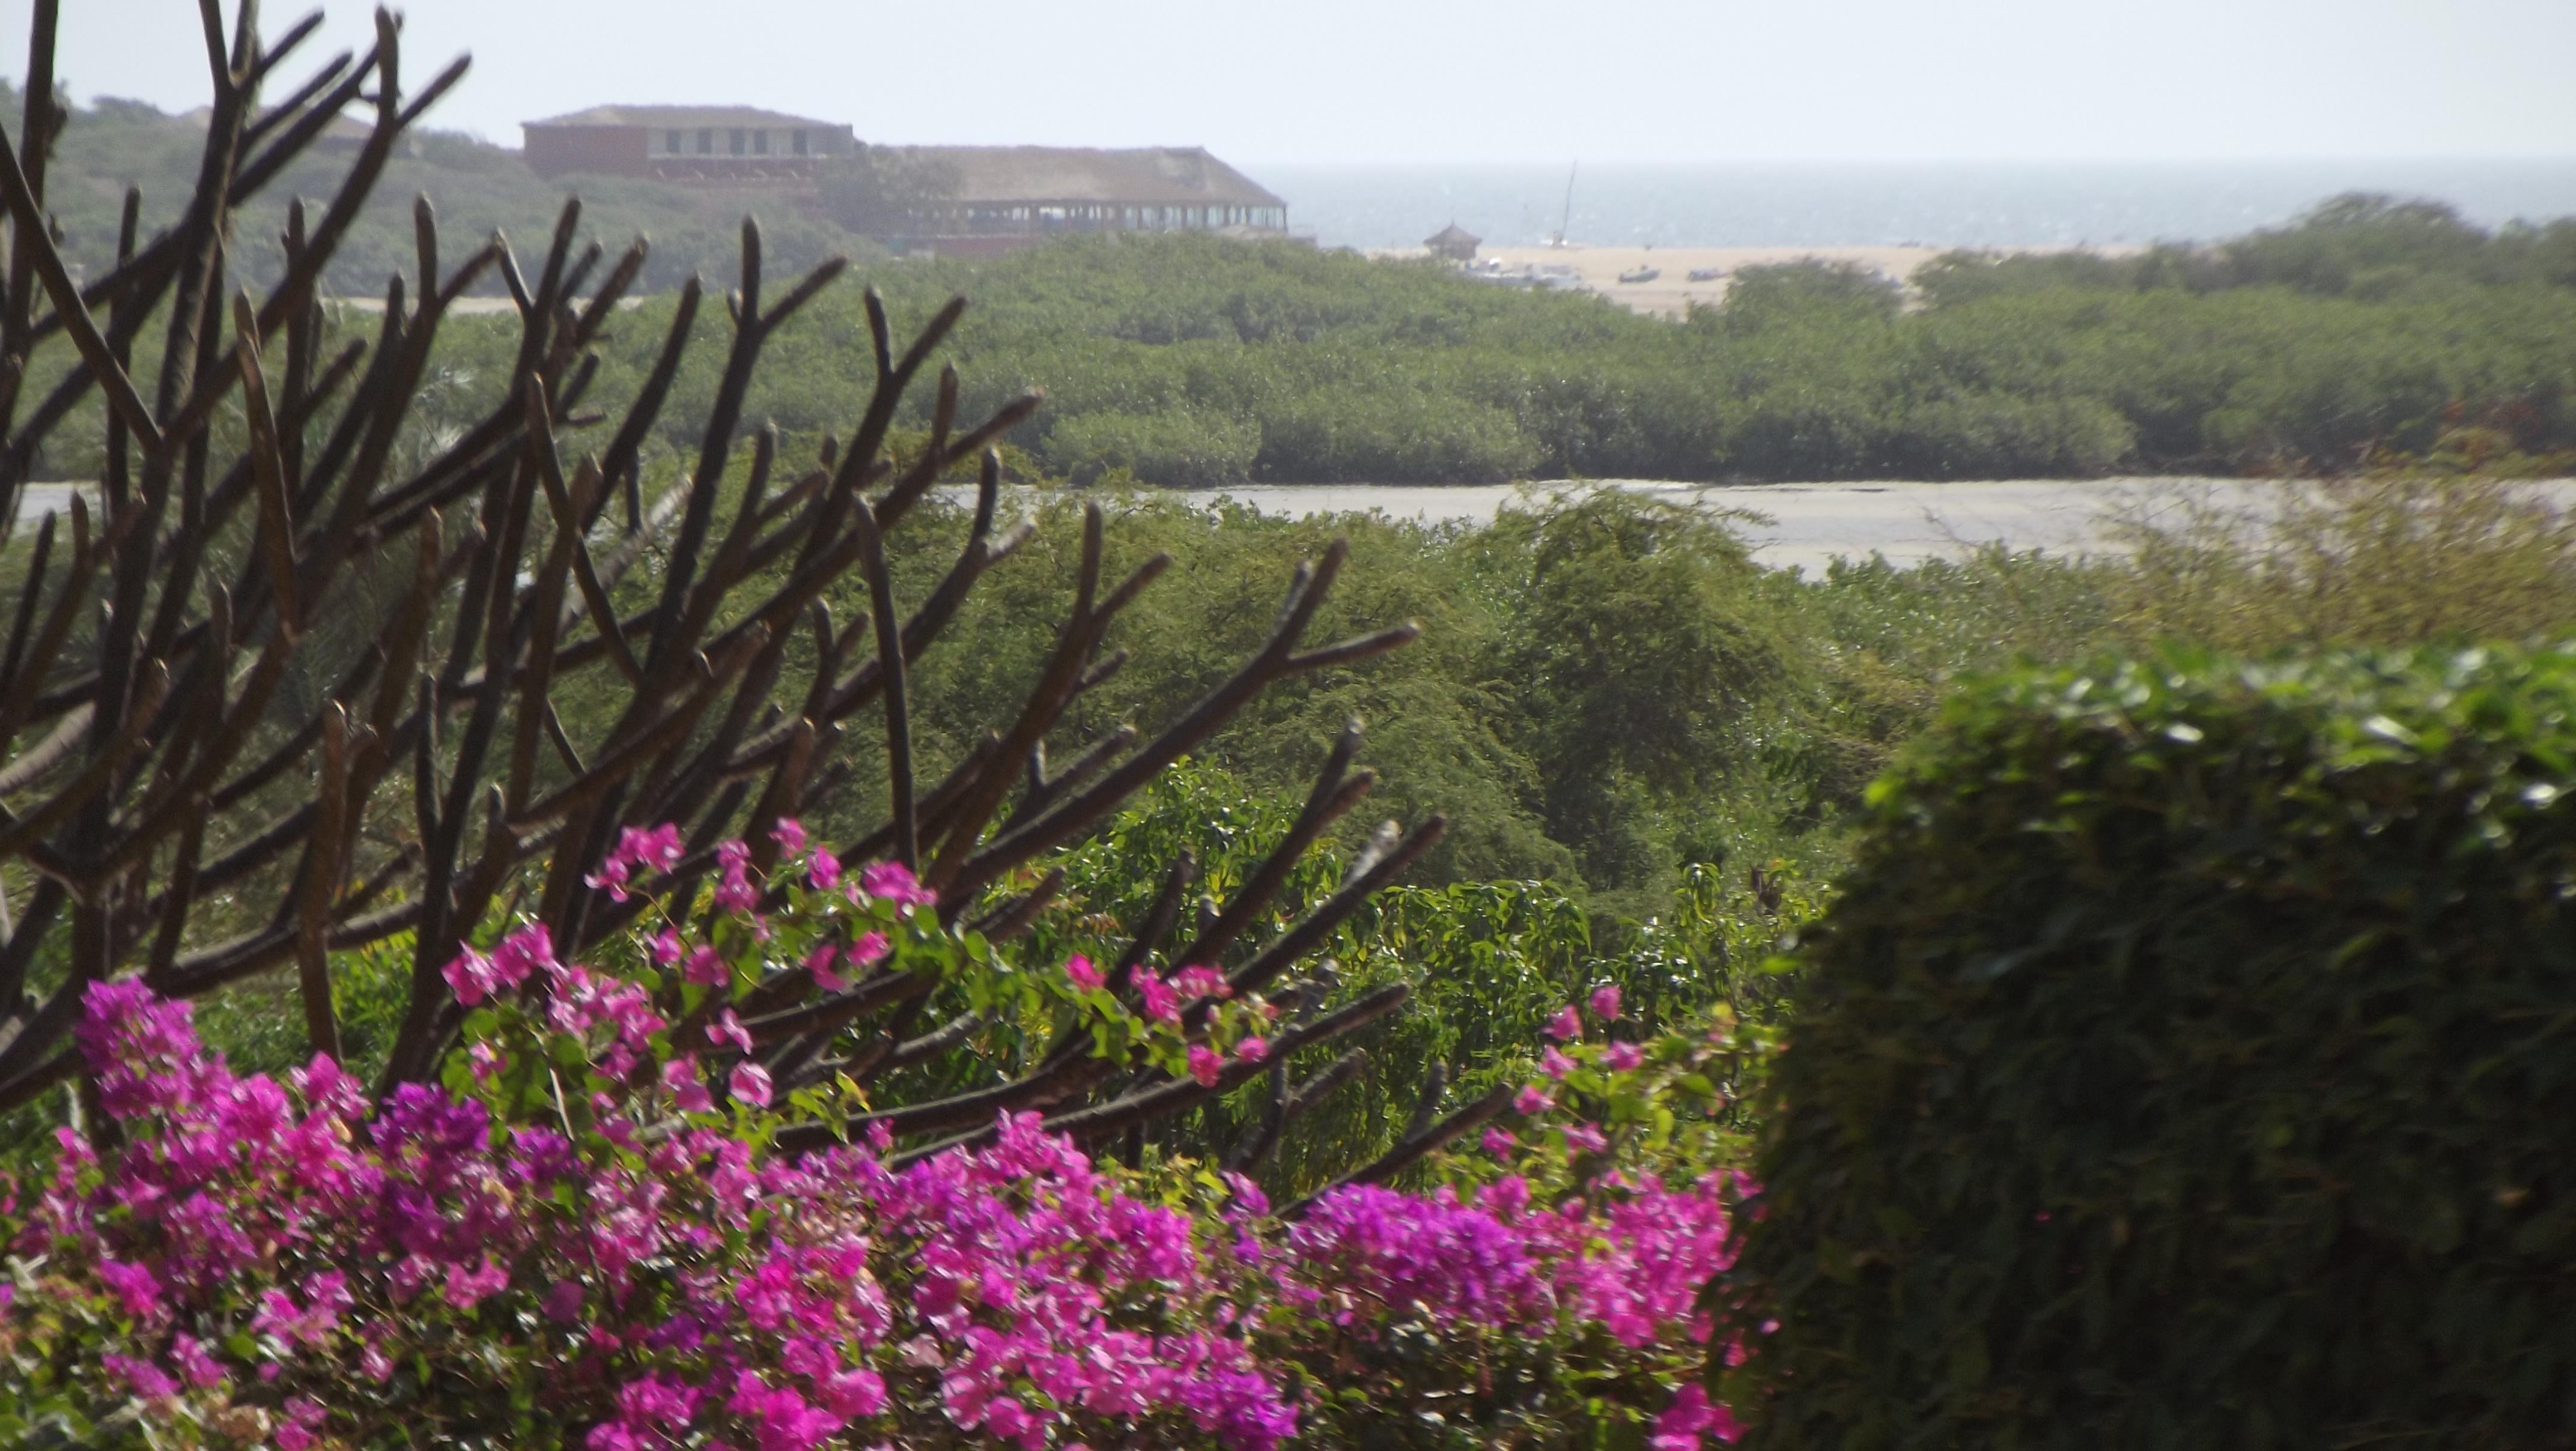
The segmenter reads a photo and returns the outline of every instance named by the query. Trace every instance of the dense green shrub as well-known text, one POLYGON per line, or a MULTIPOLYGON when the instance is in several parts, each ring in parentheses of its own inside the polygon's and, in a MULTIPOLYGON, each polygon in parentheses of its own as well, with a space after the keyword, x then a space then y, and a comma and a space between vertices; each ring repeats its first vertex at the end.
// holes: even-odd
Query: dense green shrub
POLYGON ((1754 1322, 1777 1321, 1743 1374, 1768 1398, 1752 1443, 1763 1447, 2576 1446, 2576 894, 2576 651, 2496 649, 2238 666, 2200 657, 2011 676, 1954 701, 1931 741, 1876 790, 1871 830, 1823 928, 1807 939, 1794 1037, 1776 1071, 1758 1172, 1766 1187, 1738 1289, 1754 1322))
POLYGON ((1050 468, 1085 486, 1121 468, 1142 482, 1168 487, 1199 488, 1237 483, 1248 479, 1261 436, 1257 427, 1222 415, 1180 410, 1158 413, 1097 412, 1075 416, 1062 422, 1048 438, 1046 454, 1050 468))
POLYGON ((2427 642, 2534 638, 2576 627, 2576 515, 2529 486, 2472 478, 2426 478, 2390 472, 2319 484, 2284 483, 2245 503, 2188 497, 2159 509, 2141 505, 2115 519, 2115 534, 2130 552, 2126 567, 2108 576, 2110 604, 2134 637, 2188 639, 2218 650, 2255 653, 2284 644, 2397 647, 2427 642))
MULTIPOLYGON (((1738 479, 2061 477, 2125 471, 2345 470, 2375 449, 2427 454, 2458 423, 2489 421, 2525 453, 2576 447, 2576 292, 2543 267, 2415 269, 2370 286, 2328 291, 2253 272, 2256 285, 2205 286, 2191 279, 2219 264, 2197 252, 2161 272, 2112 258, 2095 267, 1954 258, 1927 278, 1928 307, 1903 312, 1889 283, 1844 267, 1748 269, 1725 304, 1678 324, 1631 314, 1599 298, 1484 287, 1435 270, 1295 247, 1173 236, 1070 240, 996 259, 865 265, 900 321, 918 321, 961 288, 979 303, 954 336, 969 413, 1037 386, 1049 400, 1012 438, 1057 471, 1086 469, 1113 443, 1141 478, 1176 483, 1211 479, 1182 434, 1212 431, 1227 474, 1270 482, 1458 483, 1567 476, 1738 479)), ((757 385, 746 412, 799 433, 832 427, 852 411, 867 339, 857 301, 826 295, 775 340, 786 365, 757 385)), ((649 364, 667 302, 654 300, 606 351, 598 396, 623 397, 649 364)), ((463 369, 506 377, 508 328, 485 323, 496 358, 475 362, 472 326, 441 334, 463 369)), ((714 394, 723 353, 717 343, 684 372, 675 395, 683 416, 714 394)), ((2543 233, 2491 241, 2542 256, 2543 233)), ((702 309, 708 342, 723 332, 721 309, 702 309)))

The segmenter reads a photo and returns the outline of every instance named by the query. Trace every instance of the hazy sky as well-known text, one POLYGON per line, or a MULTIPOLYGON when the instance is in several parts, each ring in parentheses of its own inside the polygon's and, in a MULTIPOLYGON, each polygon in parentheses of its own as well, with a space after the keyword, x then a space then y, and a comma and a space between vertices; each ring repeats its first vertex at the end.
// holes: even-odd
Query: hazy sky
MULTIPOLYGON (((431 122, 517 145, 518 122, 605 102, 745 102, 851 123, 866 141, 1203 145, 1239 161, 2138 159, 2576 155, 2576 0, 1601 0, 1264 0, 413 0, 404 45, 415 81, 466 50, 476 66, 431 122)), ((181 110, 207 94, 194 0, 64 0, 61 72, 81 97, 123 94, 181 110)), ((329 22, 312 55, 365 43, 370 5, 325 0, 329 22)), ((0 0, 0 47, 19 76, 29 0, 0 0)), ((266 8, 271 33, 313 8, 309 1, 266 8)))

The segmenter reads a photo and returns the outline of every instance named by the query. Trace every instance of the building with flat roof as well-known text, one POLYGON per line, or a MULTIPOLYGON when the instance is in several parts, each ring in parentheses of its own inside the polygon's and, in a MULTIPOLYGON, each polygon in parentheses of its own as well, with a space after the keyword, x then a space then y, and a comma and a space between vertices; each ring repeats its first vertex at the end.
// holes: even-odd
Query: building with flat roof
POLYGON ((953 255, 991 254, 1065 233, 1194 231, 1244 238, 1288 237, 1287 202, 1197 146, 1105 149, 1024 146, 928 146, 885 149, 894 163, 915 180, 896 217, 888 220, 888 242, 953 255))
POLYGON ((742 106, 620 106, 603 106, 524 124, 526 161, 540 175, 550 178, 574 172, 729 186, 811 182, 827 161, 855 155, 859 148, 851 125, 742 106))

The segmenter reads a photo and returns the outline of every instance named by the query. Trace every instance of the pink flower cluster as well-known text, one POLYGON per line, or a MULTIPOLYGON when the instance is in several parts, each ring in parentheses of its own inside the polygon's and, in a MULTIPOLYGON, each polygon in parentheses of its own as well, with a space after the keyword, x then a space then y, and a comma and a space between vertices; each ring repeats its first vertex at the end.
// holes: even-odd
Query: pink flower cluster
POLYGON ((1732 1263, 1723 1179, 1714 1174, 1688 1189, 1672 1190, 1652 1175, 1624 1176, 1554 1207, 1533 1206, 1529 1182, 1515 1174, 1485 1185, 1470 1203, 1445 1186, 1426 1197, 1361 1186, 1327 1195, 1289 1231, 1288 1243, 1323 1312, 1343 1325, 1389 1312, 1495 1328, 1543 1326, 1562 1314, 1604 1327, 1620 1343, 1633 1349, 1684 1335, 1704 1342, 1710 1330, 1694 1306, 1700 1288, 1732 1263))
MULTIPOLYGON (((187 1010, 127 981, 92 986, 77 1037, 126 1145, 105 1155, 71 1131, 11 1247, 42 1262, 42 1296, 0 1299, 0 1351, 34 1330, 12 1314, 86 1304, 115 1331, 72 1362, 106 1403, 132 1396, 168 1418, 250 1414, 285 1451, 364 1429, 358 1408, 434 1395, 451 1408, 504 1404, 503 1382, 540 1386, 541 1412, 602 1451, 707 1445, 803 1451, 833 1440, 981 1440, 1035 1450, 1091 1438, 1271 1449, 1296 1434, 1300 1414, 1276 1355, 1284 1326, 1316 1313, 1363 1337, 1396 1320, 1538 1330, 1570 1315, 1631 1346, 1694 1336, 1693 1296, 1726 1261, 1726 1214, 1712 1183, 1674 1192, 1643 1176, 1547 1209, 1515 1177, 1486 1186, 1472 1201, 1359 1187, 1329 1194, 1282 1237, 1247 1184, 1223 1221, 1137 1198, 1031 1116, 1004 1120, 991 1148, 951 1151, 895 1171, 868 1146, 783 1158, 694 1120, 647 1125, 625 1115, 703 1090, 690 1058, 670 1058, 630 1102, 598 1095, 590 1124, 498 1123, 482 1102, 411 1085, 377 1106, 325 1056, 284 1082, 236 1075, 196 1041, 187 1010)), ((491 955, 494 979, 548 973, 548 1024, 640 1064, 663 1025, 634 986, 554 959, 541 934, 518 934, 491 955)), ((1732 1437, 1723 1411, 1683 1397, 1658 1425, 1658 1447, 1732 1437)))
MULTIPOLYGON (((800 1451, 864 1423, 890 1430, 890 1384, 908 1389, 952 1427, 1038 1449, 1078 1421, 1179 1422, 1226 1445, 1265 1451, 1295 1432, 1296 1414, 1235 1329, 1229 1281, 1186 1215, 1123 1194, 1032 1118, 1009 1121, 991 1150, 934 1157, 897 1174, 864 1147, 764 1162, 740 1139, 685 1127, 649 1139, 612 1115, 580 1140, 543 1126, 497 1127, 482 1104, 413 1085, 371 1114, 359 1088, 326 1057, 287 1083, 235 1075, 196 1043, 186 1006, 161 1001, 130 980, 91 989, 80 1038, 129 1144, 104 1158, 67 1130, 52 1180, 13 1247, 47 1257, 58 1292, 87 1293, 129 1328, 96 1360, 101 1390, 267 1409, 280 1444, 309 1444, 319 1418, 289 1411, 299 1395, 335 1405, 334 1385, 380 1386, 417 1357, 470 1382, 490 1322, 511 1314, 546 1327, 509 1348, 536 1361, 560 1419, 589 1420, 592 1451, 717 1443, 800 1451), (222 1327, 247 1322, 258 1349, 246 1355, 222 1327), (1139 1305, 1155 1305, 1153 1331, 1126 1328, 1139 1305)), ((548 1009, 568 1020, 642 1028, 625 996, 568 967, 548 1009)))
POLYGON ((661 874, 674 870, 684 853, 677 825, 666 823, 652 829, 624 828, 618 842, 598 871, 585 877, 585 882, 593 888, 606 890, 618 901, 626 901, 632 895, 628 889, 639 867, 661 874))

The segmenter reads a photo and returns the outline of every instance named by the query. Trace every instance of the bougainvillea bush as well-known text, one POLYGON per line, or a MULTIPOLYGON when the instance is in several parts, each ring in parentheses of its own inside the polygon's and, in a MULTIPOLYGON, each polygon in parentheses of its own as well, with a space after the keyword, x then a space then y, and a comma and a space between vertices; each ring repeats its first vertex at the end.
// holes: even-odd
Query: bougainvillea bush
MULTIPOLYGON (((1542 1082, 1428 1195, 1350 1186, 1276 1213, 1249 1180, 1168 1162, 1144 1174, 1101 1165, 1029 1114, 965 1143, 906 1150, 882 1134, 800 1155, 775 1149, 771 1083, 748 1055, 735 1003, 783 962, 822 978, 862 963, 964 975, 1010 971, 983 940, 941 927, 909 873, 887 864, 847 873, 783 829, 793 885, 769 914, 747 850, 727 849, 723 879, 696 904, 657 904, 623 962, 561 962, 541 929, 505 929, 446 969, 471 1017, 441 1086, 406 1085, 379 1102, 326 1056, 283 1078, 237 1074, 197 1040, 188 1010, 129 979, 92 985, 79 1035, 99 1114, 7 1201, 8 1281, 0 1286, 0 1441, 16 1446, 760 1448, 1128 1444, 1261 1448, 1381 1438, 1575 1444, 1613 1427, 1667 1449, 1733 1436, 1732 1422, 1697 1389, 1710 1349, 1699 1293, 1727 1261, 1730 1178, 1716 1170, 1728 1029, 1621 1043, 1615 989, 1559 1017, 1542 1082)), ((1047 970, 1045 989, 1096 1020, 1095 1040, 1177 1075, 1265 1052, 1266 1007, 1187 967, 1121 995, 1077 957, 1047 970)), ((669 856, 669 841, 637 832, 604 872, 603 886, 636 891, 669 856)))

